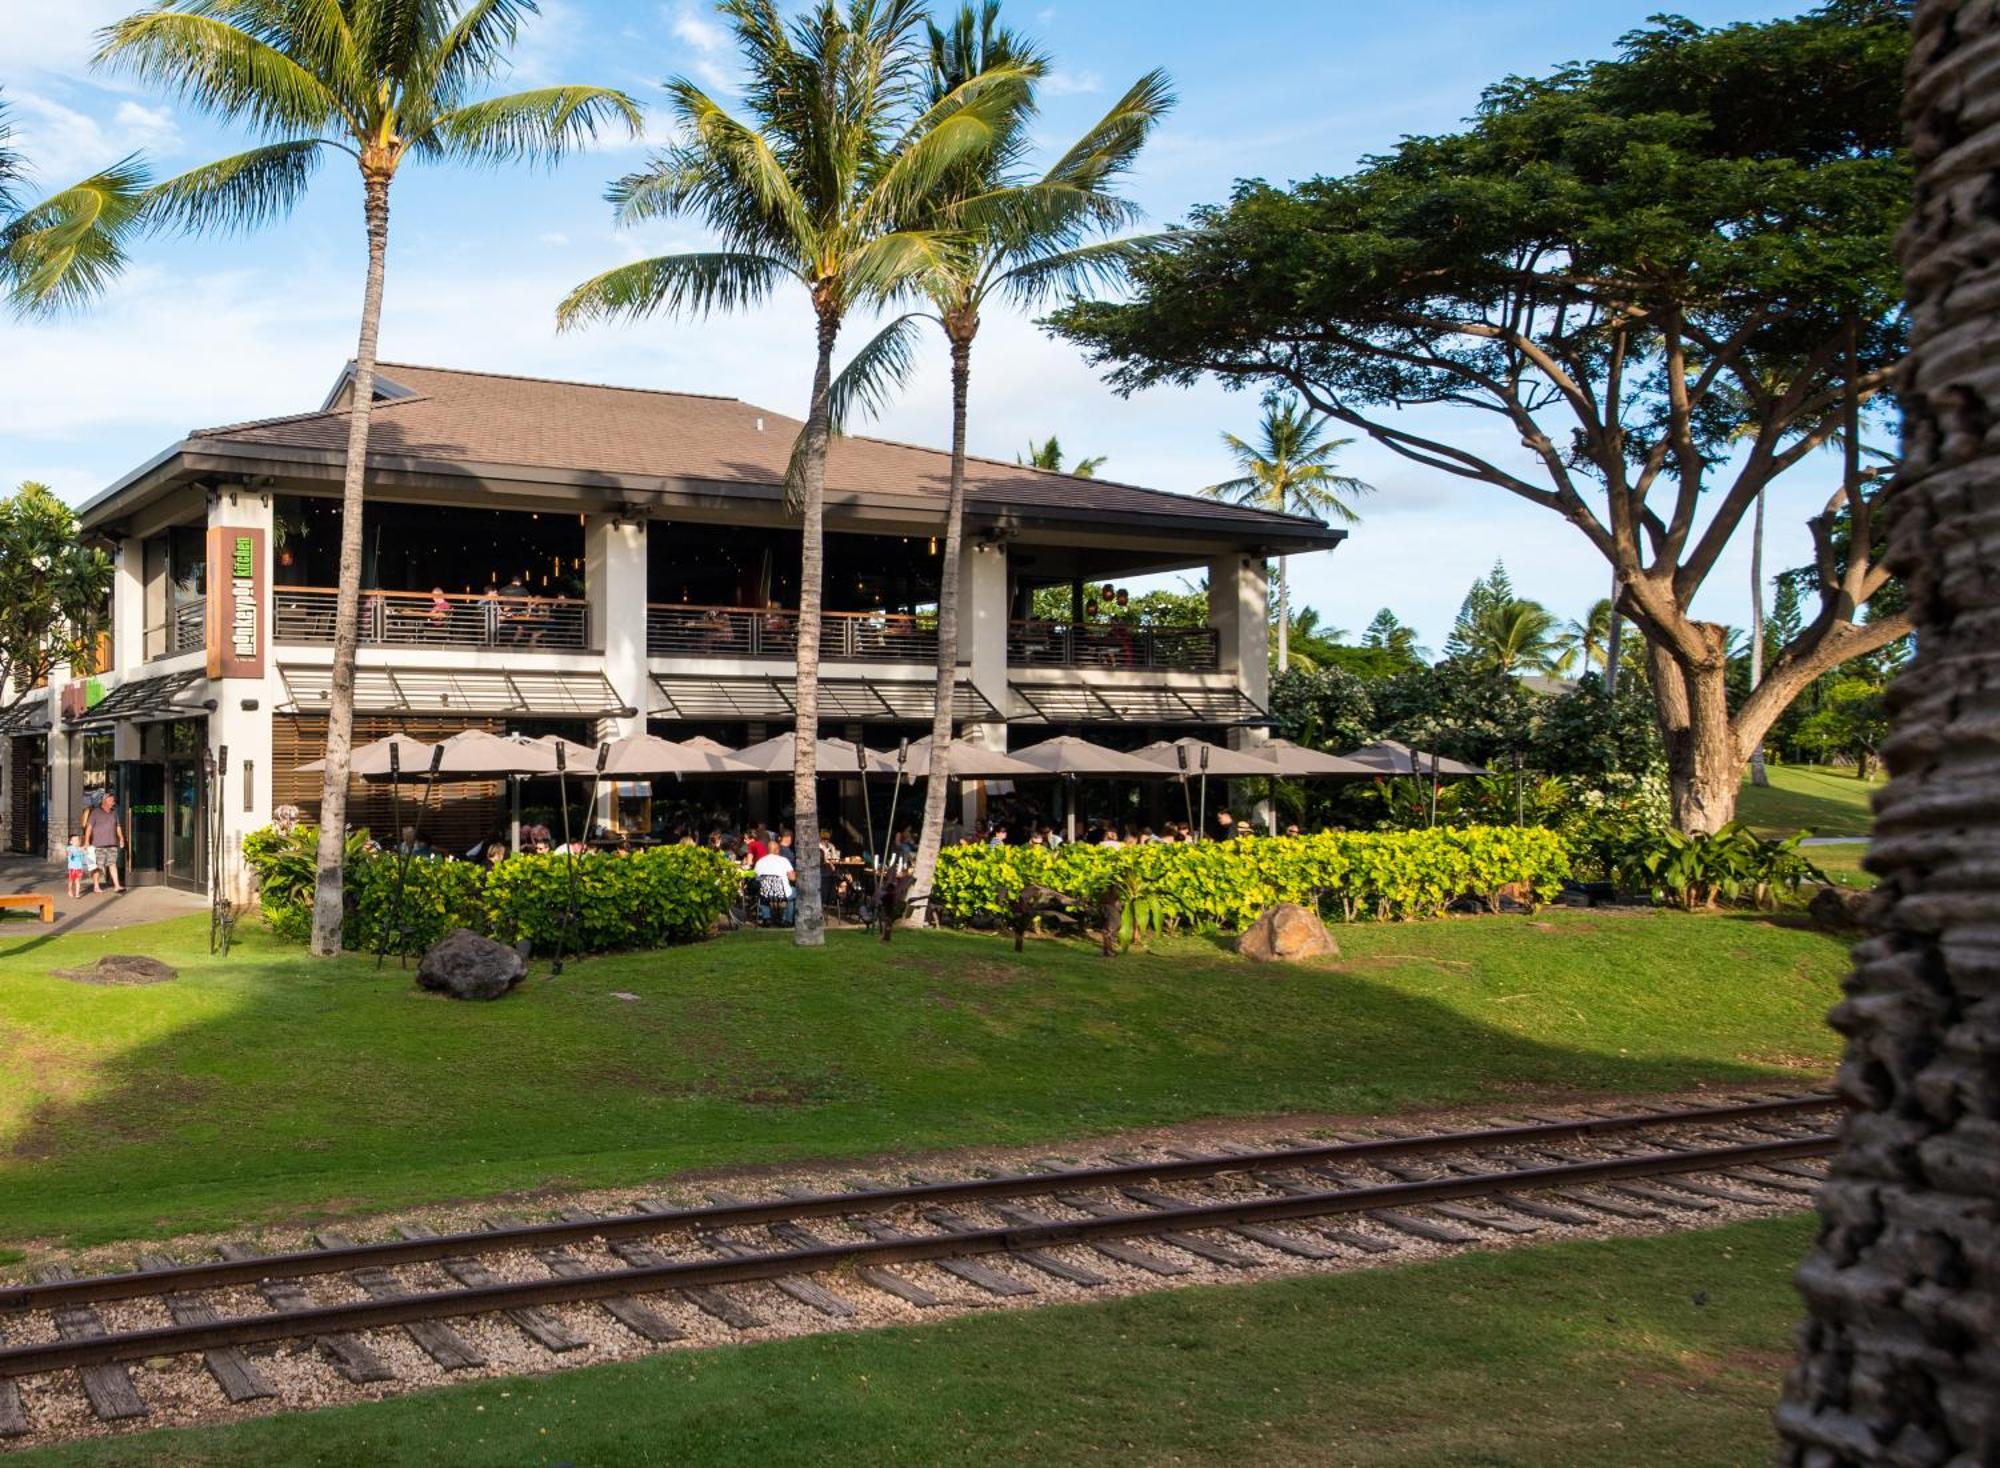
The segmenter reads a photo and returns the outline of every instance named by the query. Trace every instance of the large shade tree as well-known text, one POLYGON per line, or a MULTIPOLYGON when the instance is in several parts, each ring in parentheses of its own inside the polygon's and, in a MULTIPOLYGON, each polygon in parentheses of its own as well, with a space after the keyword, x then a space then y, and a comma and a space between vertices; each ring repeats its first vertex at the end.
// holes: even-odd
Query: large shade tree
POLYGON ((848 316, 917 287, 955 245, 957 227, 937 217, 932 202, 955 172, 1011 137, 1031 73, 1013 65, 983 71, 936 100, 925 98, 924 12, 916 0, 823 0, 789 23, 773 0, 723 0, 748 77, 742 94, 749 120, 738 120, 686 77, 667 85, 681 139, 610 190, 620 222, 691 215, 717 237, 714 249, 645 259, 612 269, 578 286, 559 306, 560 323, 752 308, 789 282, 805 287, 814 312, 814 369, 809 407, 790 459, 786 498, 803 523, 795 691, 794 849, 798 870, 795 942, 808 947, 823 944, 816 750, 826 467, 830 439, 850 407, 868 405, 907 372, 911 359, 907 322, 890 323, 835 378, 833 356, 848 316))
MULTIPOLYGON (((1354 440, 1327 436, 1326 419, 1304 408, 1295 395, 1280 394, 1267 398, 1255 443, 1227 431, 1221 436, 1241 472, 1237 477, 1203 487, 1203 495, 1279 513, 1356 523, 1361 519, 1351 500, 1372 490, 1372 486, 1356 477, 1339 474, 1335 466, 1339 453, 1354 440)), ((1278 597, 1276 671, 1288 671, 1291 662, 1288 557, 1277 556, 1278 597)))
MULTIPOLYGON (((1133 221, 1137 211, 1114 191, 1172 101, 1167 77, 1157 70, 1138 79, 1101 118, 1038 175, 1027 170, 1034 93, 1026 89, 992 146, 947 171, 928 202, 928 220, 948 241, 915 285, 945 337, 951 364, 952 416, 950 477, 940 582, 932 763, 912 872, 909 922, 921 924, 942 842, 957 678, 961 548, 966 491, 966 442, 972 352, 985 312, 1000 302, 1028 306, 1118 277, 1147 246, 1146 241, 1098 238, 1133 221)), ((937 107, 980 74, 1013 71, 1038 79, 1048 64, 1032 45, 1001 23, 997 0, 963 6, 947 28, 931 26, 926 101, 937 107)), ((1060 445, 1053 435, 1033 452, 1034 467, 1062 470, 1060 445)), ((1104 461, 1083 460, 1067 472, 1087 479, 1104 461)))
POLYGON ((104 550, 81 543, 74 513, 45 485, 29 481, 0 503, 0 690, 17 697, 45 680, 61 665, 81 666, 91 664, 106 626, 113 568, 104 550))
POLYGON ((1907 45, 1905 0, 1835 0, 1800 18, 1711 29, 1669 18, 1626 36, 1616 57, 1495 85, 1464 131, 1409 140, 1351 173, 1282 189, 1245 182, 1228 206, 1199 211, 1178 249, 1139 266, 1134 300, 1078 304, 1055 319, 1128 389, 1216 374, 1234 383, 1289 385, 1313 407, 1421 466, 1513 494, 1567 520, 1613 567, 1620 612, 1644 634, 1679 824, 1710 831, 1730 819, 1747 755, 1796 694, 1824 671, 1902 634, 1901 616, 1864 620, 1862 609, 1891 576, 1880 560, 1881 510, 1894 481, 1870 469, 1845 473, 1827 444, 1878 411, 1904 338, 1890 242, 1908 201, 1909 171, 1894 107, 1907 45), (1693 602, 1760 493, 1817 465, 1835 482, 1812 527, 1819 609, 1733 714, 1727 703, 1725 632, 1694 614, 1693 602))
POLYGON ((367 255, 359 331, 350 388, 330 702, 322 792, 312 942, 315 954, 334 955, 341 946, 345 809, 350 762, 363 543, 364 493, 389 234, 391 189, 405 161, 552 161, 609 125, 637 133, 640 109, 621 92, 594 86, 555 85, 498 96, 477 95, 506 65, 523 20, 537 13, 534 0, 163 0, 101 32, 99 64, 120 68, 264 139, 259 146, 178 175, 156 186, 148 199, 147 214, 163 225, 199 231, 253 226, 289 212, 328 155, 345 155, 358 169, 367 255))
POLYGON ((1809 1313, 1778 1416, 1783 1462, 1793 1465, 1968 1465, 2000 1462, 2000 937, 2000 517, 2000 356, 1992 348, 2000 323, 2000 12, 1973 0, 1920 0, 1906 105, 1916 169, 1915 208, 1901 242, 1912 346, 1899 386, 1904 410, 1903 461, 1886 556, 1907 582, 1917 655, 1891 690, 1887 769, 1868 865, 1880 878, 1874 927, 1832 1021, 1848 1038, 1837 1087, 1852 1108, 1830 1176, 1820 1191, 1821 1233, 1798 1278, 1809 1313))

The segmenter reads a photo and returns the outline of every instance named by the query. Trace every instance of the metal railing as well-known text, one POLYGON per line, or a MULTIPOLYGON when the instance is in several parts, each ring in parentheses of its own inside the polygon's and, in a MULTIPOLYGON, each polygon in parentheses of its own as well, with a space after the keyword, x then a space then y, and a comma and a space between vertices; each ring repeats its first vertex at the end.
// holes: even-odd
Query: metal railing
POLYGON ((145 655, 149 660, 202 649, 206 641, 206 600, 199 598, 172 606, 163 622, 146 628, 144 632, 145 655))
MULTIPOLYGON (((591 646, 589 609, 586 601, 539 595, 471 595, 368 591, 362 593, 358 638, 362 645, 413 648, 449 647, 516 650, 549 649, 587 649, 591 646)), ((337 594, 332 588, 280 587, 274 589, 273 638, 278 642, 330 645, 333 641, 337 594)))
MULTIPOLYGON (((649 655, 792 660, 796 653, 799 618, 795 609, 751 609, 681 604, 653 604, 648 607, 648 647, 649 655)), ((831 661, 933 662, 937 654, 937 634, 933 617, 881 612, 824 612, 821 621, 821 659, 831 661)))
POLYGON ((1081 626, 1049 621, 1012 621, 1008 627, 1008 663, 1010 667, 1090 667, 1110 669, 1149 669, 1211 672, 1219 669, 1219 632, 1213 627, 1156 627, 1098 624, 1081 626))

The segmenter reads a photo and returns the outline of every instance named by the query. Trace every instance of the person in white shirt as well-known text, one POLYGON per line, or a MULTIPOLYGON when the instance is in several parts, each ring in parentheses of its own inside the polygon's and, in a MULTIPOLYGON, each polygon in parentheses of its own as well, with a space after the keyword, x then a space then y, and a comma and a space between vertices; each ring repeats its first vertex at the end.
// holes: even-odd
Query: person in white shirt
POLYGON ((760 916, 767 921, 774 921, 789 927, 795 918, 794 868, 792 861, 775 848, 756 861, 751 870, 756 880, 760 916))

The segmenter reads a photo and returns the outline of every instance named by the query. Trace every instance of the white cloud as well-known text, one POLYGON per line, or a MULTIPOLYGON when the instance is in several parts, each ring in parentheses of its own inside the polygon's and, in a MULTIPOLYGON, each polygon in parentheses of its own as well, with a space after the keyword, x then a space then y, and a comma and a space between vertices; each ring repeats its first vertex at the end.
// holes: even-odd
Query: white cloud
POLYGON ((726 51, 730 43, 730 36, 725 28, 688 3, 673 7, 669 15, 671 31, 675 38, 703 53, 711 55, 726 51))
POLYGON ((1060 97, 1098 93, 1103 89, 1103 81, 1100 73, 1093 70, 1074 72, 1055 70, 1047 74, 1041 82, 1041 89, 1047 96, 1060 97))
POLYGON ((0 57, 5 57, 11 80, 29 72, 72 77, 83 72, 95 47, 95 32, 139 8, 130 0, 7 0, 0 4, 0 57))
POLYGON ((14 146, 26 157, 37 178, 50 187, 59 187, 96 172, 128 154, 141 151, 156 155, 173 152, 181 137, 171 108, 148 107, 129 100, 118 103, 107 122, 37 91, 11 93, 8 100, 14 115, 14 146))

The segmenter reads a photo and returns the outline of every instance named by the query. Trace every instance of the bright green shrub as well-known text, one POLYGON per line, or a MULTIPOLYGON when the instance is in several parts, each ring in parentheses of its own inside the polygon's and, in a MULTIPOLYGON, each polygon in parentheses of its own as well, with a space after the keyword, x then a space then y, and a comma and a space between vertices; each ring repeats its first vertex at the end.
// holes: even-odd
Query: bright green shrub
MULTIPOLYGON (((468 927, 509 943, 527 938, 538 952, 552 951, 561 937, 571 893, 569 859, 561 856, 512 856, 497 866, 424 858, 404 863, 392 854, 367 854, 365 832, 350 839, 344 877, 346 908, 343 943, 354 950, 373 951, 386 939, 396 948, 398 928, 407 947, 425 947, 456 927, 468 927), (397 905, 398 874, 405 866, 400 912, 397 905)), ((691 941, 706 936, 729 908, 741 880, 733 863, 719 851, 689 846, 651 848, 626 857, 596 852, 575 857, 576 907, 564 946, 573 953, 691 941)), ((269 828, 245 836, 245 859, 259 877, 261 906, 274 932, 292 941, 304 941, 310 934, 316 828, 302 825, 283 835, 269 828)))
POLYGON ((933 898, 947 920, 1002 919, 1025 885, 1045 886, 1076 899, 1081 910, 1128 871, 1182 921, 1198 927, 1240 928, 1279 901, 1326 906, 1349 920, 1364 916, 1394 919, 1440 915, 1452 901, 1471 895, 1497 911, 1503 888, 1534 906, 1555 896, 1569 870, 1568 852, 1560 835, 1540 827, 1470 827, 1388 832, 1330 832, 1311 836, 1109 848, 1071 844, 1052 851, 1036 847, 954 847, 941 852, 933 898))

